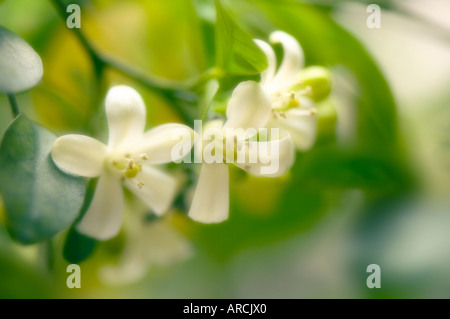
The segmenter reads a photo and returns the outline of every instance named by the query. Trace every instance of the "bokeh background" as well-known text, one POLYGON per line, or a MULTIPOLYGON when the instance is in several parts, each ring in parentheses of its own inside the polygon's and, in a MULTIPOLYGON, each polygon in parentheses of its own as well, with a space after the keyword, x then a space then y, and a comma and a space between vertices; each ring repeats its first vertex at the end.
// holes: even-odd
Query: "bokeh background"
MULTIPOLYGON (((254 37, 266 40, 271 31, 282 30, 295 36, 303 47, 307 64, 329 67, 333 74, 333 92, 328 105, 321 107, 318 139, 312 150, 297 154, 296 163, 289 173, 278 179, 253 178, 236 169, 231 170, 230 220, 217 225, 200 225, 185 217, 184 204, 180 202, 165 218, 141 224, 142 205, 129 196, 124 227, 117 238, 96 244, 90 257, 81 262, 81 289, 67 289, 67 262, 62 255, 68 231, 60 232, 52 241, 52 263, 48 262, 48 242, 25 246, 14 242, 7 233, 5 212, 0 200, 0 297, 5 298, 450 298, 450 286, 450 82, 450 4, 447 0, 337 1, 281 1, 228 0, 221 3, 240 26, 254 37), (381 28, 369 29, 366 24, 368 3, 377 3, 382 7, 381 28), (381 269, 381 289, 368 289, 366 266, 377 263, 381 269)), ((183 122, 173 105, 177 101, 165 98, 139 81, 110 68, 99 78, 85 49, 48 0, 0 1, 0 24, 24 38, 42 57, 45 75, 38 86, 16 97, 24 114, 56 134, 81 133, 105 139, 106 130, 102 102, 108 86, 126 83, 136 88, 146 100, 149 127, 168 122, 183 122)), ((186 81, 200 76, 215 65, 215 2, 206 0, 138 1, 110 0, 75 1, 81 6, 81 30, 98 50, 130 65, 141 73, 176 81, 186 81)), ((4 132, 11 118, 7 97, 0 94, 0 133, 4 132)), ((243 77, 231 77, 223 83, 222 97, 243 77)), ((183 183, 187 179, 181 167, 170 167, 183 183)))

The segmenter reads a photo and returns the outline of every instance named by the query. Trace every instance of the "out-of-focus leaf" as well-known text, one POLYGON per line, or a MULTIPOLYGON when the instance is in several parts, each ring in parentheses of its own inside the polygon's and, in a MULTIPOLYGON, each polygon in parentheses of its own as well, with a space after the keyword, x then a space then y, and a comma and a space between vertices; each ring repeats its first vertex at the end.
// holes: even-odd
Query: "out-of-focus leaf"
MULTIPOLYGON (((450 277, 448 271, 450 264, 450 252, 447 247, 450 243, 450 235, 447 228, 450 223, 449 206, 448 200, 440 200, 421 197, 416 194, 405 194, 404 196, 384 197, 375 201, 368 203, 356 221, 352 237, 355 244, 348 259, 355 269, 365 269, 369 264, 376 263, 381 267, 381 289, 366 289, 364 298, 440 298, 448 295, 448 288, 450 284, 450 277)), ((355 280, 364 282, 369 274, 364 272, 355 272, 355 280)))
MULTIPOLYGON (((1 5, 0 12, 0 20, 2 25, 9 30, 14 30, 15 33, 19 35, 39 53, 46 51, 48 42, 52 37, 56 28, 61 22, 53 6, 51 1, 22 0, 20 1, 6 1, 1 5)), ((46 65, 46 64, 43 58, 43 64, 46 65)), ((47 67, 45 71, 47 72, 47 67)))
POLYGON ((55 29, 53 37, 48 41, 50 49, 44 52, 42 58, 46 67, 46 72, 42 79, 42 83, 32 91, 33 102, 35 111, 39 115, 41 123, 45 126, 60 132, 74 131, 81 132, 86 131, 89 125, 89 121, 95 121, 95 111, 93 97, 96 94, 102 94, 101 90, 97 87, 92 79, 92 73, 89 58, 80 44, 75 37, 70 36, 70 30, 66 28, 62 30, 55 29), (65 52, 71 52, 70 56, 65 52))
POLYGON ((267 61, 265 56, 253 41, 252 37, 239 26, 223 8, 220 1, 216 0, 216 17, 217 17, 215 34, 216 42, 216 57, 218 66, 229 73, 236 74, 255 74, 260 72, 267 68, 267 61))
POLYGON ((311 151, 310 153, 303 155, 293 168, 293 174, 295 178, 300 184, 317 187, 338 188, 342 189, 349 188, 356 188, 370 190, 376 190, 384 192, 392 192, 406 186, 403 184, 408 182, 404 168, 399 167, 393 164, 396 161, 387 159, 382 154, 375 156, 368 150, 364 150, 344 151, 334 147, 326 147, 311 151))
POLYGON ((40 80, 43 74, 42 62, 39 56, 27 42, 17 35, 3 27, 0 26, 0 92, 5 93, 18 93, 29 89, 36 85, 40 80))
POLYGON ((277 29, 288 32, 298 39, 304 50, 307 65, 337 66, 342 64, 353 73, 359 82, 361 90, 358 102, 358 134, 357 138, 363 146, 370 142, 374 148, 382 148, 385 152, 390 148, 397 145, 397 117, 394 99, 387 83, 376 64, 361 43, 334 21, 329 14, 309 5, 295 1, 276 2, 272 1, 250 1, 254 6, 261 9, 262 15, 258 16, 265 20, 261 25, 268 25, 272 24, 272 28, 263 31, 269 33, 277 29))
MULTIPOLYGON (((69 231, 66 238, 63 249, 63 256, 68 262, 77 264, 87 259, 94 251, 96 247, 97 240, 79 233, 73 226, 69 231)), ((83 205, 81 211, 77 220, 74 224, 75 224, 82 218, 89 207, 95 192, 96 184, 97 181, 95 179, 91 179, 86 190, 86 193, 83 205)))
MULTIPOLYGON (((240 252, 246 249, 263 245, 288 238, 293 235, 306 231, 320 220, 327 210, 330 204, 329 200, 324 194, 306 189, 300 189, 294 179, 287 183, 285 190, 281 195, 275 194, 275 201, 276 211, 262 213, 262 207, 249 207, 235 201, 239 195, 233 186, 233 175, 240 172, 232 168, 231 173, 230 204, 230 216, 228 220, 222 223, 204 225, 196 224, 195 239, 197 244, 215 259, 223 261, 228 260, 240 252)), ((270 192, 273 187, 280 186, 276 180, 266 179, 265 187, 270 189, 260 190, 262 194, 270 192)), ((256 197, 260 196, 256 187, 252 193, 256 197)), ((248 176, 242 178, 254 178, 248 176)), ((236 181, 237 184, 244 181, 236 181)))
POLYGON ((7 213, 7 226, 13 238, 24 244, 34 243, 51 237, 71 224, 77 216, 83 202, 85 187, 82 179, 65 174, 56 167, 50 156, 50 152, 55 136, 43 128, 35 124, 20 114, 12 123, 5 133, 0 148, 0 187, 7 213))
POLYGON ((83 261, 90 256, 93 252, 95 248, 97 242, 96 240, 79 233, 73 228, 69 232, 67 236, 65 244, 63 250, 63 256, 68 262, 77 264, 83 261))
POLYGON ((0 251, 0 280, 1 284, 0 295, 0 299, 6 299, 51 298, 55 298, 56 294, 46 274, 27 263, 11 249, 4 249, 7 247, 3 247, 0 251))

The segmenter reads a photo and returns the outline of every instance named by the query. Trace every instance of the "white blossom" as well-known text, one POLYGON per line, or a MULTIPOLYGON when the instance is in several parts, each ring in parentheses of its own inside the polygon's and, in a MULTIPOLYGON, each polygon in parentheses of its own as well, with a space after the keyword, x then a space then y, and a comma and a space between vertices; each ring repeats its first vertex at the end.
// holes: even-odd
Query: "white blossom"
POLYGON ((294 37, 282 31, 274 31, 269 38, 271 43, 274 44, 280 43, 283 48, 283 58, 278 70, 276 58, 273 48, 266 42, 261 40, 255 39, 254 41, 265 54, 268 62, 268 67, 265 71, 261 73, 261 84, 265 93, 268 95, 271 102, 272 114, 268 122, 267 127, 276 127, 286 131, 290 134, 295 146, 299 150, 306 150, 312 147, 316 137, 317 129, 317 119, 315 105, 313 101, 308 97, 311 93, 311 87, 302 87, 300 77, 300 73, 304 65, 304 57, 302 49, 300 45, 294 37))
MULTIPOLYGON (((76 227, 78 231, 91 237, 104 240, 114 237, 120 230, 124 206, 122 183, 133 193, 148 205, 155 214, 162 215, 170 206, 176 193, 176 180, 171 176, 151 165, 162 164, 177 160, 172 157, 171 150, 174 145, 183 139, 183 134, 188 137, 189 142, 194 135, 194 131, 184 125, 178 124, 164 124, 144 132, 146 119, 146 111, 144 103, 140 95, 132 88, 123 85, 112 87, 107 94, 105 104, 109 133, 109 139, 107 145, 88 136, 71 134, 59 137, 55 142, 52 149, 52 157, 57 166, 63 170, 76 175, 87 177, 99 177, 94 196, 90 205, 83 217, 76 227), (178 138, 172 137, 175 131, 178 138)), ((181 158, 187 154, 180 154, 181 158)))
POLYGON ((266 141, 259 141, 255 139, 259 130, 265 127, 271 115, 271 102, 259 83, 252 81, 246 81, 240 83, 234 90, 228 103, 226 112, 227 118, 225 122, 221 120, 214 120, 206 123, 202 135, 195 145, 195 153, 203 155, 200 174, 189 212, 189 216, 194 220, 205 223, 218 223, 227 219, 229 212, 229 171, 228 164, 232 163, 252 174, 258 176, 268 176, 275 177, 284 174, 292 165, 295 157, 293 145, 289 135, 266 141), (274 162, 278 163, 274 171, 270 172, 263 169, 274 162), (215 135, 213 140, 210 133, 215 131, 215 135))

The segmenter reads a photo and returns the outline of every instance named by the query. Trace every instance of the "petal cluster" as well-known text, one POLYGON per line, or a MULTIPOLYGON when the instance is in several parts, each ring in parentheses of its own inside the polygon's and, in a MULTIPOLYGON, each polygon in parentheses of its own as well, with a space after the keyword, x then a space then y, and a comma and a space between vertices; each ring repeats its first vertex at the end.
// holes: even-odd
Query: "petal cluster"
MULTIPOLYGON (((123 185, 139 198, 157 215, 161 215, 168 210, 177 192, 177 184, 174 178, 154 165, 177 162, 186 156, 194 145, 194 157, 202 163, 196 187, 188 214, 195 221, 206 223, 217 223, 226 220, 229 214, 229 165, 233 164, 254 176, 277 177, 286 173, 295 161, 295 149, 305 151, 313 146, 317 132, 317 120, 315 99, 311 92, 315 89, 301 81, 304 64, 303 51, 297 40, 285 32, 277 31, 271 34, 269 39, 271 44, 281 44, 283 48, 283 58, 279 68, 274 50, 270 44, 262 40, 254 40, 267 57, 268 67, 261 75, 260 81, 243 81, 236 86, 227 104, 226 119, 213 119, 206 123, 198 134, 185 125, 170 123, 145 131, 146 108, 140 95, 133 89, 127 86, 116 86, 110 89, 105 99, 105 110, 109 131, 107 144, 87 136, 71 134, 58 138, 53 145, 52 157, 58 167, 70 173, 91 178, 98 177, 98 183, 90 206, 76 227, 81 233, 103 240, 111 238, 120 231, 124 206, 123 185)), ((321 83, 320 96, 326 96, 328 92, 327 81, 316 77, 310 83, 321 83)))
MULTIPOLYGON (((275 177, 284 174, 292 165, 295 155, 291 138, 287 135, 279 139, 265 140, 261 141, 255 138, 261 129, 265 128, 271 116, 272 109, 270 99, 264 90, 261 84, 253 81, 246 81, 240 83, 234 90, 228 103, 226 113, 228 119, 224 122, 216 120, 206 124, 205 130, 212 126, 221 133, 212 138, 205 132, 200 140, 201 151, 212 145, 215 161, 204 158, 197 186, 188 215, 194 220, 205 223, 218 223, 227 219, 229 212, 229 172, 228 164, 233 164, 256 176, 266 176, 275 177)), ((204 157, 205 152, 201 152, 204 157)))
MULTIPOLYGON (((109 132, 109 139, 106 145, 99 141, 87 136, 71 134, 59 137, 55 142, 52 149, 52 158, 59 168, 70 173, 86 177, 99 177, 96 189, 90 206, 77 226, 77 230, 86 235, 103 240, 113 237, 120 231, 124 204, 122 184, 148 205, 155 214, 162 215, 170 206, 177 191, 177 183, 172 176, 152 166, 177 160, 173 155, 171 151, 174 145, 183 141, 191 141, 194 136, 193 130, 183 124, 165 124, 144 132, 145 127, 146 111, 144 103, 140 95, 133 89, 127 86, 115 86, 109 90, 106 97, 105 106, 109 132), (173 131, 177 131, 177 136, 173 135, 173 131)), ((187 154, 179 154, 180 158, 187 154)))
POLYGON ((267 42, 256 39, 254 41, 266 55, 268 62, 268 68, 261 75, 261 84, 265 92, 269 97, 271 101, 272 111, 272 115, 267 125, 269 127, 277 127, 289 133, 296 148, 303 151, 311 148, 314 143, 317 132, 317 120, 315 104, 309 96, 311 95, 311 87, 302 85, 301 72, 304 65, 304 57, 302 48, 295 38, 285 32, 279 31, 275 31, 270 35, 269 39, 272 44, 281 44, 283 48, 283 58, 281 64, 277 70, 276 56, 273 49, 267 42))
MULTIPOLYGON (((317 127, 316 109, 313 100, 308 97, 311 93, 311 87, 302 86, 300 73, 304 65, 304 55, 301 47, 295 38, 283 31, 275 31, 270 36, 270 43, 275 44, 280 43, 283 48, 284 54, 281 64, 277 69, 276 54, 268 43, 261 40, 254 40, 266 56, 268 63, 268 68, 262 73, 260 82, 248 81, 242 82, 235 88, 227 105, 226 113, 227 119, 225 123, 218 121, 209 124, 222 131, 220 140, 216 137, 209 145, 213 144, 215 162, 204 158, 198 183, 192 202, 189 215, 194 220, 205 223, 217 223, 228 219, 229 201, 229 187, 228 164, 232 163, 255 176, 277 177, 285 173, 293 164, 295 157, 295 148, 299 150, 306 150, 312 147, 316 137, 317 127), (265 139, 261 139, 259 132, 262 128, 266 129, 265 139), (244 150, 244 155, 240 162, 235 160, 240 156, 239 150, 244 150), (229 139, 233 139, 230 157, 228 143, 229 139), (232 134, 225 132, 229 128, 234 129, 232 134), (253 129, 254 134, 249 133, 248 129, 253 129)), ((202 135, 200 149, 206 149, 205 140, 210 140, 210 136, 202 135)))

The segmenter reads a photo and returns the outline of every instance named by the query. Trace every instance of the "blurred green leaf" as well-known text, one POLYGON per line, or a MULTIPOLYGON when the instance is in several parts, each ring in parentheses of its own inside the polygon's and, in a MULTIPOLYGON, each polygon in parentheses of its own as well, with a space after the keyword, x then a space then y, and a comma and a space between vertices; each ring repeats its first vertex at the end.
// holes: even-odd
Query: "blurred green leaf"
POLYGON ((260 72, 267 68, 267 64, 266 57, 253 41, 252 36, 243 30, 231 17, 224 9, 218 0, 215 1, 217 17, 215 34, 216 44, 216 55, 217 63, 223 70, 233 74, 255 74, 260 72))
MULTIPOLYGON (((63 251, 63 256, 68 262, 77 264, 87 259, 94 251, 96 247, 97 240, 82 234, 77 231, 73 225, 68 233, 64 244, 63 251)), ((77 219, 74 223, 74 225, 83 217, 90 205, 94 195, 97 182, 97 179, 91 179, 88 184, 82 208, 79 215, 77 219)))
POLYGON ((5 28, 0 26, 0 83, 0 92, 7 93, 18 93, 29 89, 36 85, 40 80, 43 74, 42 62, 39 56, 28 43, 18 36, 5 28))
POLYGON ((46 274, 28 264, 14 252, 1 250, 0 253, 0 280, 1 284, 0 295, 0 299, 8 299, 49 298, 55 298, 56 294, 53 288, 49 277, 45 276, 46 274))
POLYGON ((87 258, 93 253, 97 243, 95 239, 85 236, 79 233, 73 228, 71 228, 67 236, 66 241, 64 245, 63 252, 64 257, 68 262, 77 264, 83 261, 87 258))
POLYGON ((274 178, 258 178, 246 175, 238 168, 230 166, 230 215, 227 221, 217 224, 195 224, 196 232, 195 243, 213 258, 220 261, 228 260, 244 250, 286 239, 295 234, 303 233, 316 224, 326 213, 332 202, 327 195, 316 191, 301 187, 296 179, 292 178, 285 184, 274 178), (242 187, 242 185, 251 182, 251 188, 242 187), (243 200, 253 200, 252 204, 244 204, 243 200), (272 206, 269 212, 262 206, 272 206), (261 205, 254 202, 265 202, 261 205), (281 191, 278 195, 277 192, 281 187, 281 191), (237 179, 240 174, 241 180, 237 179))
POLYGON ((361 89, 358 99, 358 140, 363 145, 370 143, 374 146, 374 150, 379 147, 385 150, 397 145, 397 117, 395 103, 390 89, 378 67, 361 43, 353 36, 333 20, 329 13, 319 10, 313 6, 298 2, 249 1, 262 11, 261 19, 267 19, 264 24, 259 20, 260 25, 273 24, 272 29, 263 31, 269 33, 277 29, 282 30, 291 34, 298 39, 304 50, 307 65, 336 66, 344 66, 354 74, 359 83, 361 89))
POLYGON ((376 190, 384 192, 393 192, 404 187, 409 182, 404 168, 395 165, 395 159, 386 159, 383 153, 376 156, 372 154, 370 149, 346 150, 345 151, 335 147, 322 147, 314 150, 302 156, 293 168, 293 174, 296 180, 300 181, 306 187, 317 187, 338 188, 342 189, 349 188, 356 188, 368 190, 376 190))
POLYGON ((71 224, 77 216, 82 205, 85 192, 83 179, 65 174, 56 167, 50 156, 50 152, 55 136, 46 130, 27 119, 24 115, 20 115, 14 120, 5 133, 0 148, 0 187, 7 213, 7 222, 9 231, 14 239, 24 244, 34 243, 51 237, 71 224))

